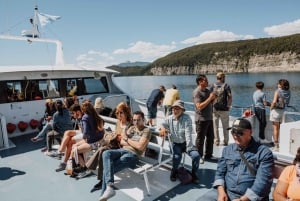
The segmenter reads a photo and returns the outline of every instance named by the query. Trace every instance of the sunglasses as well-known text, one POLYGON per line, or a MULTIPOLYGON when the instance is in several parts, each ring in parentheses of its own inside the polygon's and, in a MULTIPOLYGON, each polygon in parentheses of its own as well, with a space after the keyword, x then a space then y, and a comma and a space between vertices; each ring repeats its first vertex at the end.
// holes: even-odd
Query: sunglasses
POLYGON ((239 137, 243 136, 244 132, 243 134, 243 129, 233 128, 232 127, 231 134, 237 136, 241 136, 239 137))
POLYGON ((116 115, 121 115, 125 113, 122 112, 116 112, 116 115))

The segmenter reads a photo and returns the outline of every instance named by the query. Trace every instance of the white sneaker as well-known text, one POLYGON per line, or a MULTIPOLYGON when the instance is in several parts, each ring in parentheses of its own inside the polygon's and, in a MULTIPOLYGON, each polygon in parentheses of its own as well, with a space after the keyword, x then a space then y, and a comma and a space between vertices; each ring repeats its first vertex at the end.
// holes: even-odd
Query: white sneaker
POLYGON ((200 164, 204 164, 204 159, 201 157, 199 162, 200 164))
POLYGON ((112 186, 107 186, 107 187, 103 194, 99 199, 99 201, 105 201, 110 198, 114 196, 115 196, 116 193, 112 186))

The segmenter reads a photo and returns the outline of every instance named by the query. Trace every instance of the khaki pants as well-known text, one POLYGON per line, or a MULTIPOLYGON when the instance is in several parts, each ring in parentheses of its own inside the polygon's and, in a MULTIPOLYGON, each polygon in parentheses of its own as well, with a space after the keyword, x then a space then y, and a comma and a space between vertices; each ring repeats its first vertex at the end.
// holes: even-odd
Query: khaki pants
POLYGON ((224 140, 223 142, 224 144, 228 144, 229 138, 228 132, 227 128, 229 127, 229 111, 214 111, 213 114, 213 119, 214 135, 214 139, 215 143, 220 143, 219 128, 219 121, 221 120, 222 125, 223 129, 224 140))

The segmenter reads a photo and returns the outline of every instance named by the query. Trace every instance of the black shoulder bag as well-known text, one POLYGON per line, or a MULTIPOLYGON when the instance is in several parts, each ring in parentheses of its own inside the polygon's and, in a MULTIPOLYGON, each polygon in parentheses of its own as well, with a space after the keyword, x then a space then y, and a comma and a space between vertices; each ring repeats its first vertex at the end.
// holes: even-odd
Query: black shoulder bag
POLYGON ((239 152, 240 156, 244 163, 247 167, 249 170, 251 175, 255 176, 256 175, 256 171, 248 162, 243 154, 243 152, 241 149, 239 152))

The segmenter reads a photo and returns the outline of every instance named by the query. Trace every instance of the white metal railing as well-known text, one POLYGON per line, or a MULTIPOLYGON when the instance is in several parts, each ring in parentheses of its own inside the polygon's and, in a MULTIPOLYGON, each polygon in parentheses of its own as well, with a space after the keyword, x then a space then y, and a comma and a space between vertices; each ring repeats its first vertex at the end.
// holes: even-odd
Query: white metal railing
POLYGON ((5 115, 0 114, 0 149, 7 148, 9 147, 9 144, 7 131, 6 126, 6 120, 4 116, 5 115))

